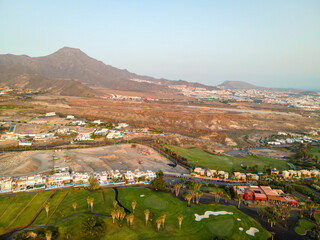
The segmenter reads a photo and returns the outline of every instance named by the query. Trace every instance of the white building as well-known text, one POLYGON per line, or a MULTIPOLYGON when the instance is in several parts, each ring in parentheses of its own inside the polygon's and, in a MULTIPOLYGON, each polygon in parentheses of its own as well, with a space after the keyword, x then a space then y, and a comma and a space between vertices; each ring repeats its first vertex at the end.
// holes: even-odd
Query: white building
POLYGON ((93 141, 95 140, 91 138, 91 134, 93 133, 89 132, 91 133, 79 133, 79 134, 75 139, 75 141, 93 141))
POLYGON ((94 132, 94 134, 99 135, 105 135, 103 136, 107 135, 107 134, 109 130, 107 128, 103 128, 101 129, 96 129, 94 132))
POLYGON ((289 178, 290 174, 288 171, 284 170, 283 172, 282 170, 282 174, 283 178, 289 178))
POLYGON ((0 191, 11 191, 12 187, 12 179, 10 178, 0 178, 0 191))
POLYGON ((45 114, 45 117, 49 117, 56 116, 56 113, 54 112, 49 112, 45 114))
POLYGON ((87 124, 85 122, 80 120, 75 120, 77 121, 72 121, 72 125, 83 126, 87 124))
POLYGON ((67 115, 66 119, 68 120, 72 120, 76 118, 72 115, 67 115))

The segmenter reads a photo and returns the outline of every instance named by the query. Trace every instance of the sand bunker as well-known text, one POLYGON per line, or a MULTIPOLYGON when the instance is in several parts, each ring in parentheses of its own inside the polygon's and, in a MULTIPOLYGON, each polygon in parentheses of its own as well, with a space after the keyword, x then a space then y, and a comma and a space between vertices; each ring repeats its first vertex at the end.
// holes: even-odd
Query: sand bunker
POLYGON ((256 235, 254 234, 260 231, 259 230, 253 227, 250 227, 250 229, 246 231, 247 234, 252 236, 256 235))
POLYGON ((200 221, 205 218, 209 218, 210 215, 218 216, 219 215, 233 215, 233 213, 232 212, 220 211, 215 212, 213 211, 206 211, 204 215, 201 215, 195 214, 195 219, 196 221, 200 221))
POLYGON ((241 231, 245 230, 241 227, 239 227, 239 230, 241 231))

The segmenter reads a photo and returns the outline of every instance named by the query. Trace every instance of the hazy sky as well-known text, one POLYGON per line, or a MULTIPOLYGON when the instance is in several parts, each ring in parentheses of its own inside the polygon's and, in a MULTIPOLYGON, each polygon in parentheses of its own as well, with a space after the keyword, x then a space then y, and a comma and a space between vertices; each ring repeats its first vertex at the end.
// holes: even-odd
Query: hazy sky
POLYGON ((170 79, 181 79, 215 85, 225 80, 240 80, 271 87, 292 87, 308 89, 320 89, 320 0, 235 0, 231 1, 225 0, 192 1, 184 0, 150 0, 78 1, 60 1, 54 0, 30 1, 0 0, 0 53, 25 54, 32 56, 45 56, 64 46, 79 48, 90 56, 119 68, 125 68, 135 73, 170 79))

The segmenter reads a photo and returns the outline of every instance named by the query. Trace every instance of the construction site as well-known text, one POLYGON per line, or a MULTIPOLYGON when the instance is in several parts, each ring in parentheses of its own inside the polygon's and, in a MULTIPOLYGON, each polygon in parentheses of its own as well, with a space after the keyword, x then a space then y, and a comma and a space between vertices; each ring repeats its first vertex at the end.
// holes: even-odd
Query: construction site
POLYGON ((91 148, 67 149, 48 150, 38 151, 10 152, 1 154, 0 163, 0 176, 16 176, 49 172, 56 166, 63 167, 67 166, 73 171, 89 171, 120 170, 136 170, 134 169, 144 170, 159 171, 159 170, 172 172, 187 173, 188 171, 184 168, 178 165, 174 166, 175 164, 153 149, 144 145, 136 144, 121 144, 117 145, 91 148))

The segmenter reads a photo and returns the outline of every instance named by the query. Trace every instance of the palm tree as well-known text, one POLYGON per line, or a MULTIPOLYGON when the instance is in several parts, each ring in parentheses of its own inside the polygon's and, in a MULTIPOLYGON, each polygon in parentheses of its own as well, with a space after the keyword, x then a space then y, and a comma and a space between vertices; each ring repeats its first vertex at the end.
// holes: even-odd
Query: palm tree
POLYGON ((190 206, 190 202, 192 198, 192 195, 191 194, 187 194, 185 197, 185 198, 188 202, 188 206, 190 206))
POLYGON ((272 240, 274 239, 275 233, 276 232, 270 232, 272 240))
POLYGON ((126 215, 124 208, 121 207, 120 209, 120 213, 119 217, 122 222, 123 220, 126 215))
POLYGON ((197 193, 197 197, 196 201, 197 199, 197 204, 199 204, 200 199, 203 194, 203 192, 199 191, 197 193))
POLYGON ((145 209, 144 211, 146 223, 146 226, 149 218, 150 211, 147 209, 145 209))
POLYGON ((113 224, 115 221, 116 216, 117 218, 117 214, 116 210, 112 210, 111 215, 113 220, 113 224))
POLYGON ((157 226, 158 232, 159 232, 162 221, 162 218, 157 218, 159 219, 156 219, 157 226))
POLYGON ((184 216, 180 215, 176 218, 178 218, 179 224, 179 230, 181 230, 181 228, 183 217, 184 216))
POLYGON ((128 215, 126 216, 127 224, 128 225, 129 225, 130 219, 130 215, 128 215))
POLYGON ((99 182, 94 176, 90 176, 88 180, 89 181, 89 185, 88 189, 91 190, 96 190, 100 187, 99 182))
POLYGON ((161 217, 162 223, 163 228, 164 226, 165 221, 166 217, 166 214, 163 214, 161 217))
POLYGON ((47 230, 45 234, 46 240, 51 240, 52 234, 52 233, 49 229, 48 232, 47 230))
POLYGON ((119 203, 115 200, 114 202, 113 200, 113 205, 115 209, 116 209, 116 208, 118 204, 119 203))
POLYGON ((72 205, 72 206, 74 210, 74 212, 76 212, 77 204, 75 201, 72 205))
POLYGON ((196 195, 196 191, 194 190, 190 190, 190 195, 191 193, 193 203, 194 203, 195 195, 196 195))
POLYGON ((93 208, 94 198, 90 197, 87 198, 88 207, 88 209, 90 205, 91 208, 91 212, 93 212, 93 208))
POLYGON ((48 218, 49 208, 49 202, 46 202, 44 205, 45 211, 46 209, 47 216, 48 218))
POLYGON ((178 196, 181 188, 182 186, 182 184, 180 183, 176 183, 178 184, 174 184, 174 188, 175 190, 176 196, 178 196))
POLYGON ((238 203, 238 208, 240 208, 241 201, 243 198, 244 197, 240 194, 237 195, 238 203))
POLYGON ((133 225, 134 215, 132 213, 128 215, 131 217, 129 218, 130 224, 131 227, 133 225))
POLYGON ((137 202, 135 201, 136 200, 132 201, 132 206, 133 212, 134 212, 137 202))

